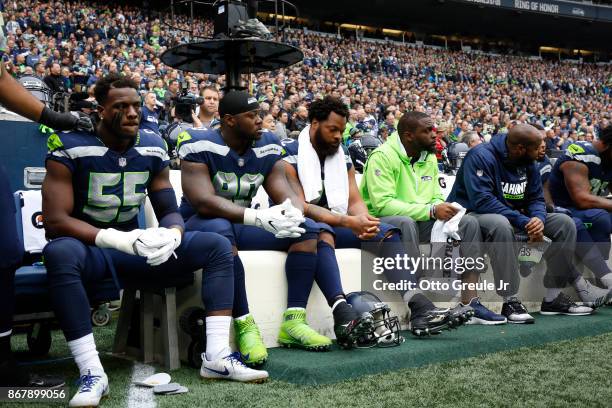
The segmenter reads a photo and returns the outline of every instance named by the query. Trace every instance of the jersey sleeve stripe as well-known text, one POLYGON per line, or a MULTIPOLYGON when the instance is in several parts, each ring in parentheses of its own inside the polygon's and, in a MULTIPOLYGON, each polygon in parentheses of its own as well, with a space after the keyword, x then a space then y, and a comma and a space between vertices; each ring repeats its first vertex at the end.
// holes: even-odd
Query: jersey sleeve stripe
POLYGON ((64 149, 62 154, 55 154, 61 152, 63 150, 57 150, 52 153, 59 157, 67 157, 74 160, 75 159, 85 157, 99 157, 103 156, 107 153, 108 149, 107 147, 97 146, 79 146, 66 149, 64 149))
POLYGON ((289 155, 284 157, 283 160, 291 164, 297 164, 297 155, 289 155))
POLYGON ((591 154, 575 154, 577 155, 573 155, 573 158, 578 161, 580 161, 586 163, 594 163, 598 165, 601 164, 601 159, 599 156, 591 154))
POLYGON ((230 150, 228 146, 223 146, 215 143, 208 140, 201 140, 196 142, 190 143, 181 143, 178 153, 180 158, 183 159, 190 154, 194 154, 208 152, 214 153, 222 156, 226 156, 230 150))
POLYGON ((548 164, 544 166, 540 169, 540 174, 543 175, 548 173, 551 172, 552 168, 553 167, 549 164, 548 164))
POLYGON ((167 153, 164 149, 160 147, 151 146, 148 146, 144 147, 135 147, 135 148, 140 155, 145 156, 151 156, 160 158, 162 160, 169 160, 169 157, 167 153))
POLYGON ((276 144, 270 144, 258 147, 253 147, 252 149, 257 158, 261 158, 271 154, 281 156, 283 155, 283 149, 280 145, 276 144))

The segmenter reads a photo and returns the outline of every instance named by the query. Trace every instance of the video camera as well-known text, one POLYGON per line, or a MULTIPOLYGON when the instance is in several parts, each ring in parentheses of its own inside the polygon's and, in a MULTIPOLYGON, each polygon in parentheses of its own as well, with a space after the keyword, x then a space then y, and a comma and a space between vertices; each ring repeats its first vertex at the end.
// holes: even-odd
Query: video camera
POLYGON ((97 102, 95 100, 91 101, 87 100, 89 96, 87 92, 75 92, 70 95, 68 100, 69 104, 68 111, 82 111, 88 114, 90 114, 96 111, 98 106, 97 102))
POLYGON ((185 88, 183 88, 178 95, 172 98, 173 104, 175 111, 173 115, 181 121, 189 123, 193 123, 192 113, 195 113, 195 107, 202 104, 204 101, 204 99, 191 93, 185 88))

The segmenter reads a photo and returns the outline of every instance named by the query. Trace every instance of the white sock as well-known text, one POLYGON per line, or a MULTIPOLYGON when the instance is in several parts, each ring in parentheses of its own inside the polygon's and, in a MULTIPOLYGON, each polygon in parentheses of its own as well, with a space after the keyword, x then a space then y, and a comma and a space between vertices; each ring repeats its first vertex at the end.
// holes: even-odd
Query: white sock
POLYGON ((87 375, 89 370, 90 370, 93 375, 94 373, 99 375, 104 374, 104 370, 100 360, 98 354, 94 340, 93 333, 87 335, 76 340, 68 341, 68 345, 78 367, 81 375, 87 375))
POLYGON ((234 320, 238 321, 242 321, 247 319, 250 315, 250 313, 248 313, 239 317, 234 318, 234 320))
POLYGON ((305 308, 297 307, 292 307, 285 309, 288 311, 301 311, 305 310, 305 308))
POLYGON ((341 298, 337 300, 336 300, 332 306, 331 310, 333 314, 333 312, 338 305, 343 302, 346 303, 346 299, 342 298, 341 298))
POLYGON ((228 350, 231 351, 229 344, 230 327, 232 316, 206 316, 206 358, 210 361, 216 360, 228 354, 228 350))
POLYGON ((600 278, 600 279, 606 288, 608 288, 608 289, 612 288, 612 273, 609 273, 600 278))
POLYGON ((558 288, 548 288, 546 292, 545 299, 546 302, 551 302, 560 294, 562 290, 558 288))

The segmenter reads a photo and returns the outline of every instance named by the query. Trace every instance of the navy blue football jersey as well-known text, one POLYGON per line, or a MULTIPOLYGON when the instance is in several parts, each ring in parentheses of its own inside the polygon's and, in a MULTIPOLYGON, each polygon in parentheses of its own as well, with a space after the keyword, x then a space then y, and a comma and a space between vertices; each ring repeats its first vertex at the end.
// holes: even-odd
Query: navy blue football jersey
POLYGON ((64 164, 72 172, 74 196, 74 207, 72 216, 100 228, 115 228, 127 231, 138 227, 137 214, 145 199, 146 191, 154 177, 169 165, 166 143, 153 132, 141 129, 132 147, 121 154, 107 148, 101 140, 91 133, 77 132, 63 132, 52 134, 48 140, 48 152, 46 160, 53 160, 64 164))
POLYGON ((160 114, 155 110, 151 110, 144 106, 143 105, 141 112, 141 116, 140 129, 147 129, 152 131, 159 135, 160 135, 158 119, 160 114))
MULTIPOLYGON (((261 139, 254 142, 252 146, 242 155, 229 148, 223 139, 219 130, 191 128, 179 134, 177 148, 180 159, 191 162, 202 163, 207 165, 216 194, 229 200, 243 207, 250 207, 251 201, 258 189, 262 185, 276 163, 284 155, 284 149, 276 136, 270 132, 263 132, 261 139)), ((184 195, 181 204, 183 215, 194 213, 184 195)))
POLYGON ((549 180, 549 187, 554 203, 559 206, 568 207, 574 207, 573 203, 565 185, 564 176, 560 168, 561 164, 570 161, 576 161, 585 164, 588 169, 588 178, 591 185, 591 194, 598 195, 606 191, 609 183, 612 179, 612 169, 604 168, 601 163, 602 161, 598 151, 594 148, 590 142, 577 141, 569 145, 564 153, 555 163, 551 172, 549 180))
POLYGON ((540 176, 542 181, 542 184, 546 183, 546 181, 548 181, 550 174, 552 170, 552 166, 549 157, 545 155, 543 160, 537 162, 538 170, 540 172, 540 176))
MULTIPOLYGON (((284 155, 283 160, 290 164, 295 168, 296 172, 298 171, 298 160, 297 162, 299 143, 297 140, 290 139, 286 139, 281 142, 286 151, 284 155)), ((311 200, 311 203, 328 209, 324 186, 319 197, 311 200)), ((347 148, 343 145, 341 145, 344 153, 347 170, 353 167, 353 165, 347 148)), ((325 180, 324 165, 321 163, 321 180, 325 180)))

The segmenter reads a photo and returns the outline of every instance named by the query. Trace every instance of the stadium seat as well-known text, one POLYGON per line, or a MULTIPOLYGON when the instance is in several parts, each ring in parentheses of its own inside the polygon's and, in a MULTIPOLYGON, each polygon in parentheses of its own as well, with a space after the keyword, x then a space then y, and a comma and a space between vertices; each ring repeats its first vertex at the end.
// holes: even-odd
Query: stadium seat
MULTIPOLYGON (((15 310, 13 318, 16 329, 26 329, 28 333, 28 344, 31 354, 42 357, 47 354, 51 346, 51 324, 55 319, 49 298, 46 269, 40 260, 42 249, 46 241, 44 236, 45 232, 41 225, 40 190, 31 190, 27 192, 16 192, 14 196, 16 211, 15 219, 19 240, 25 251, 24 264, 15 271, 15 310), (24 239, 24 230, 27 226, 29 239, 24 239), (25 222, 31 222, 32 227, 28 226, 25 222), (25 199, 29 200, 27 207, 25 199), (28 246, 24 245, 27 240, 28 246), (28 212, 23 212, 24 208, 28 212)), ((90 287, 86 288, 90 302, 93 305, 119 299, 119 292, 113 280, 110 279, 90 287)))
MULTIPOLYGON (((24 295, 46 295, 48 290, 47 285, 46 270, 41 262, 36 262, 30 265, 24 265, 17 269, 15 279, 15 289, 16 297, 24 295)), ((119 299, 119 293, 113 280, 109 279, 88 289, 88 294, 92 303, 119 299)), ((23 218, 25 214, 25 219, 35 221, 35 212, 39 212, 40 208, 33 208, 33 212, 26 214, 21 213, 24 206, 23 193, 18 191, 14 195, 16 210, 16 224, 20 242, 23 246, 25 241, 24 234, 24 227, 23 218)), ((39 259, 42 251, 42 247, 32 250, 26 252, 26 259, 39 259)), ((51 306, 37 302, 36 306, 49 310, 51 306)), ((40 228, 29 231, 37 231, 44 238, 44 229, 40 228)), ((29 190, 37 192, 39 195, 41 190, 29 190)), ((19 309, 15 311, 19 314, 19 309)))

